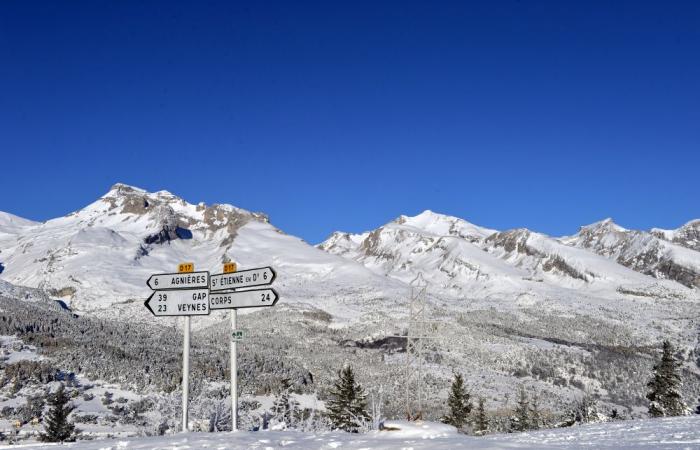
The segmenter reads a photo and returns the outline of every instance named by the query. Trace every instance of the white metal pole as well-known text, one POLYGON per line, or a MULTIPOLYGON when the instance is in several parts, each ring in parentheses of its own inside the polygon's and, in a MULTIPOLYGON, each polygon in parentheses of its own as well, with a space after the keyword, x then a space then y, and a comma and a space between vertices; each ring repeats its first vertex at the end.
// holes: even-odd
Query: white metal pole
POLYGON ((232 418, 232 431, 238 431, 238 422, 237 418, 238 402, 237 370, 237 342, 233 337, 233 333, 237 328, 237 309, 232 309, 230 314, 231 318, 231 333, 230 354, 231 362, 230 360, 231 382, 231 394, 232 410, 231 414, 232 418))
POLYGON ((182 432, 188 432, 188 405, 189 383, 189 361, 190 339, 190 316, 185 316, 184 329, 183 358, 183 371, 182 378, 183 376, 182 389, 182 432))

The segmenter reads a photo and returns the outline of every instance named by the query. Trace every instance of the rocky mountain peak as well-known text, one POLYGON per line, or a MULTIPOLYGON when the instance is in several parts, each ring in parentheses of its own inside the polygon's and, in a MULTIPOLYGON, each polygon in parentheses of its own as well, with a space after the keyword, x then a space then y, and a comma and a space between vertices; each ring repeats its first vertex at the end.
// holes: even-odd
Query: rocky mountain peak
POLYGON ((249 220, 254 220, 269 223, 269 218, 266 214, 250 212, 227 204, 217 204, 207 205, 203 202, 193 205, 168 191, 163 190, 152 193, 140 188, 121 183, 117 183, 111 187, 109 191, 99 200, 106 205, 106 210, 99 208, 85 208, 96 210, 100 213, 127 215, 138 218, 144 216, 150 219, 157 225, 176 226, 213 231, 231 226, 239 227, 249 220))
POLYGON ((661 239, 672 242, 692 250, 700 251, 700 219, 696 219, 688 222, 676 230, 669 230, 654 228, 651 230, 651 234, 661 239))
POLYGON ((580 228, 579 234, 591 233, 612 232, 624 232, 628 231, 628 230, 615 223, 612 218, 606 218, 606 219, 584 226, 580 228))

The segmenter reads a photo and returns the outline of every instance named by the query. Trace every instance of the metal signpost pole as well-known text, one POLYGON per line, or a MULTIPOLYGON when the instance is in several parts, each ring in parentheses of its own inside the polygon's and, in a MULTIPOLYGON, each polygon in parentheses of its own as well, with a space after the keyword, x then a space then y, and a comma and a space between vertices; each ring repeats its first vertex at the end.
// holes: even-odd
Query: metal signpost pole
POLYGON ((182 432, 188 432, 188 405, 189 383, 189 358, 190 342, 191 316, 184 316, 184 332, 183 355, 182 405, 182 432))
MULTIPOLYGON (((189 386, 189 364, 190 342, 191 320, 191 316, 185 316, 184 326, 183 357, 182 390, 182 432, 188 432, 188 408, 189 386)), ((189 273, 194 272, 194 263, 184 263, 179 265, 178 270, 179 273, 189 273)))
POLYGON ((237 340, 233 338, 233 334, 237 328, 237 309, 232 309, 230 313, 231 317, 231 340, 230 344, 231 372, 231 381, 232 417, 232 431, 238 431, 238 422, 237 418, 238 404, 237 368, 237 340))
POLYGON ((278 294, 271 288, 240 290, 238 289, 270 285, 274 281, 276 274, 272 267, 263 267, 238 271, 235 262, 224 263, 223 273, 213 275, 210 279, 210 309, 218 310, 223 309, 230 309, 231 326, 230 345, 230 371, 231 411, 232 431, 238 431, 238 403, 237 350, 238 342, 244 338, 244 330, 239 330, 237 323, 237 309, 241 308, 262 307, 274 306, 279 298, 278 294))
MULTIPOLYGON (((230 379, 231 401, 231 409, 232 431, 238 431, 238 423, 237 416, 238 408, 237 363, 237 341, 234 337, 234 333, 237 328, 237 309, 232 309, 230 313, 231 323, 230 348, 230 379)), ((224 274, 231 274, 236 272, 237 266, 235 262, 224 263, 224 274)))
POLYGON ((189 369, 190 361, 191 315, 210 315, 210 292, 209 288, 210 276, 208 271, 194 272, 194 262, 179 264, 177 273, 152 274, 146 283, 153 291, 149 297, 145 300, 144 305, 155 317, 174 317, 184 316, 183 345, 182 392, 182 432, 188 432, 189 369))

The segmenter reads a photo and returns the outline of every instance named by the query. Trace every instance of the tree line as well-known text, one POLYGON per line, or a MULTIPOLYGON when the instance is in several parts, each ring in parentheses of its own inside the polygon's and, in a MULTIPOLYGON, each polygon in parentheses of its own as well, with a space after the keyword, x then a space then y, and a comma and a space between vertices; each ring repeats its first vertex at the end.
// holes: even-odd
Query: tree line
MULTIPOLYGON (((680 370, 682 363, 674 356, 675 350, 672 344, 667 340, 663 342, 661 359, 654 365, 650 379, 647 385, 648 412, 650 417, 667 417, 691 414, 691 408, 682 400, 680 370)), ((576 423, 584 423, 620 419, 618 411, 614 408, 607 416, 598 411, 597 402, 589 396, 585 396, 574 403, 566 419, 555 424, 546 424, 539 403, 538 394, 528 395, 522 383, 518 388, 517 404, 510 418, 508 431, 519 432, 538 429, 548 425, 561 426, 570 426, 576 423)), ((461 374, 455 374, 447 400, 448 413, 442 418, 443 422, 450 424, 463 431, 469 426, 471 432, 478 435, 487 433, 489 429, 489 419, 484 407, 485 401, 484 397, 479 398, 475 409, 461 374)), ((700 415, 700 398, 698 398, 698 405, 692 412, 700 415)))

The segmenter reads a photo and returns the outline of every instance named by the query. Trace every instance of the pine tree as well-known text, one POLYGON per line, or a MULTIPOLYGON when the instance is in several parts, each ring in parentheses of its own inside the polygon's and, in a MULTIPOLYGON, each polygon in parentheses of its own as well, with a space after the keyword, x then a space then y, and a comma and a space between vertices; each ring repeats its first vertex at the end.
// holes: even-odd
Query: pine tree
POLYGON ((355 383, 354 374, 350 366, 345 366, 338 374, 339 377, 330 393, 331 397, 327 404, 329 412, 329 417, 334 428, 343 430, 349 432, 358 432, 360 426, 369 421, 369 415, 367 412, 367 406, 366 395, 363 389, 359 384, 355 383))
POLYGON ((45 421, 45 432, 40 435, 40 440, 47 442, 63 442, 75 440, 75 426, 68 421, 68 416, 74 409, 73 405, 69 403, 69 398, 64 389, 63 383, 58 390, 50 396, 48 402, 51 408, 45 421))
POLYGON ((272 409, 272 415, 277 421, 285 423, 288 428, 293 428, 298 418, 298 411, 299 403, 290 397, 291 385, 288 379, 282 379, 282 387, 279 395, 274 402, 272 409))
POLYGON ((650 390, 646 397, 650 401, 649 408, 649 414, 653 417, 674 416, 685 415, 688 409, 682 400, 680 392, 681 380, 678 371, 680 364, 673 355, 674 349, 670 342, 666 340, 663 343, 663 351, 661 360, 658 364, 654 366, 654 373, 652 378, 647 385, 650 390))
POLYGON ((597 400, 592 396, 586 393, 579 399, 572 402, 572 408, 570 412, 572 419, 572 423, 593 423, 601 421, 601 416, 598 411, 598 407, 597 400))
POLYGON ((475 425, 475 431, 481 434, 485 434, 488 430, 488 425, 489 425, 485 410, 485 401, 483 397, 479 397, 478 404, 476 412, 475 425))
POLYGON ((697 407, 695 411, 695 414, 700 414, 700 396, 698 399, 698 403, 699 402, 697 407))
POLYGON ((472 409, 472 405, 470 401, 470 396, 465 387, 463 378, 461 374, 456 374, 451 386, 450 392, 448 396, 448 401, 449 413, 443 418, 443 422, 454 426, 460 430, 466 422, 472 409))
POLYGON ((529 406, 527 397, 526 392, 523 386, 520 386, 518 394, 518 400, 513 421, 512 427, 514 431, 520 431, 520 432, 528 430, 530 427, 529 406))

